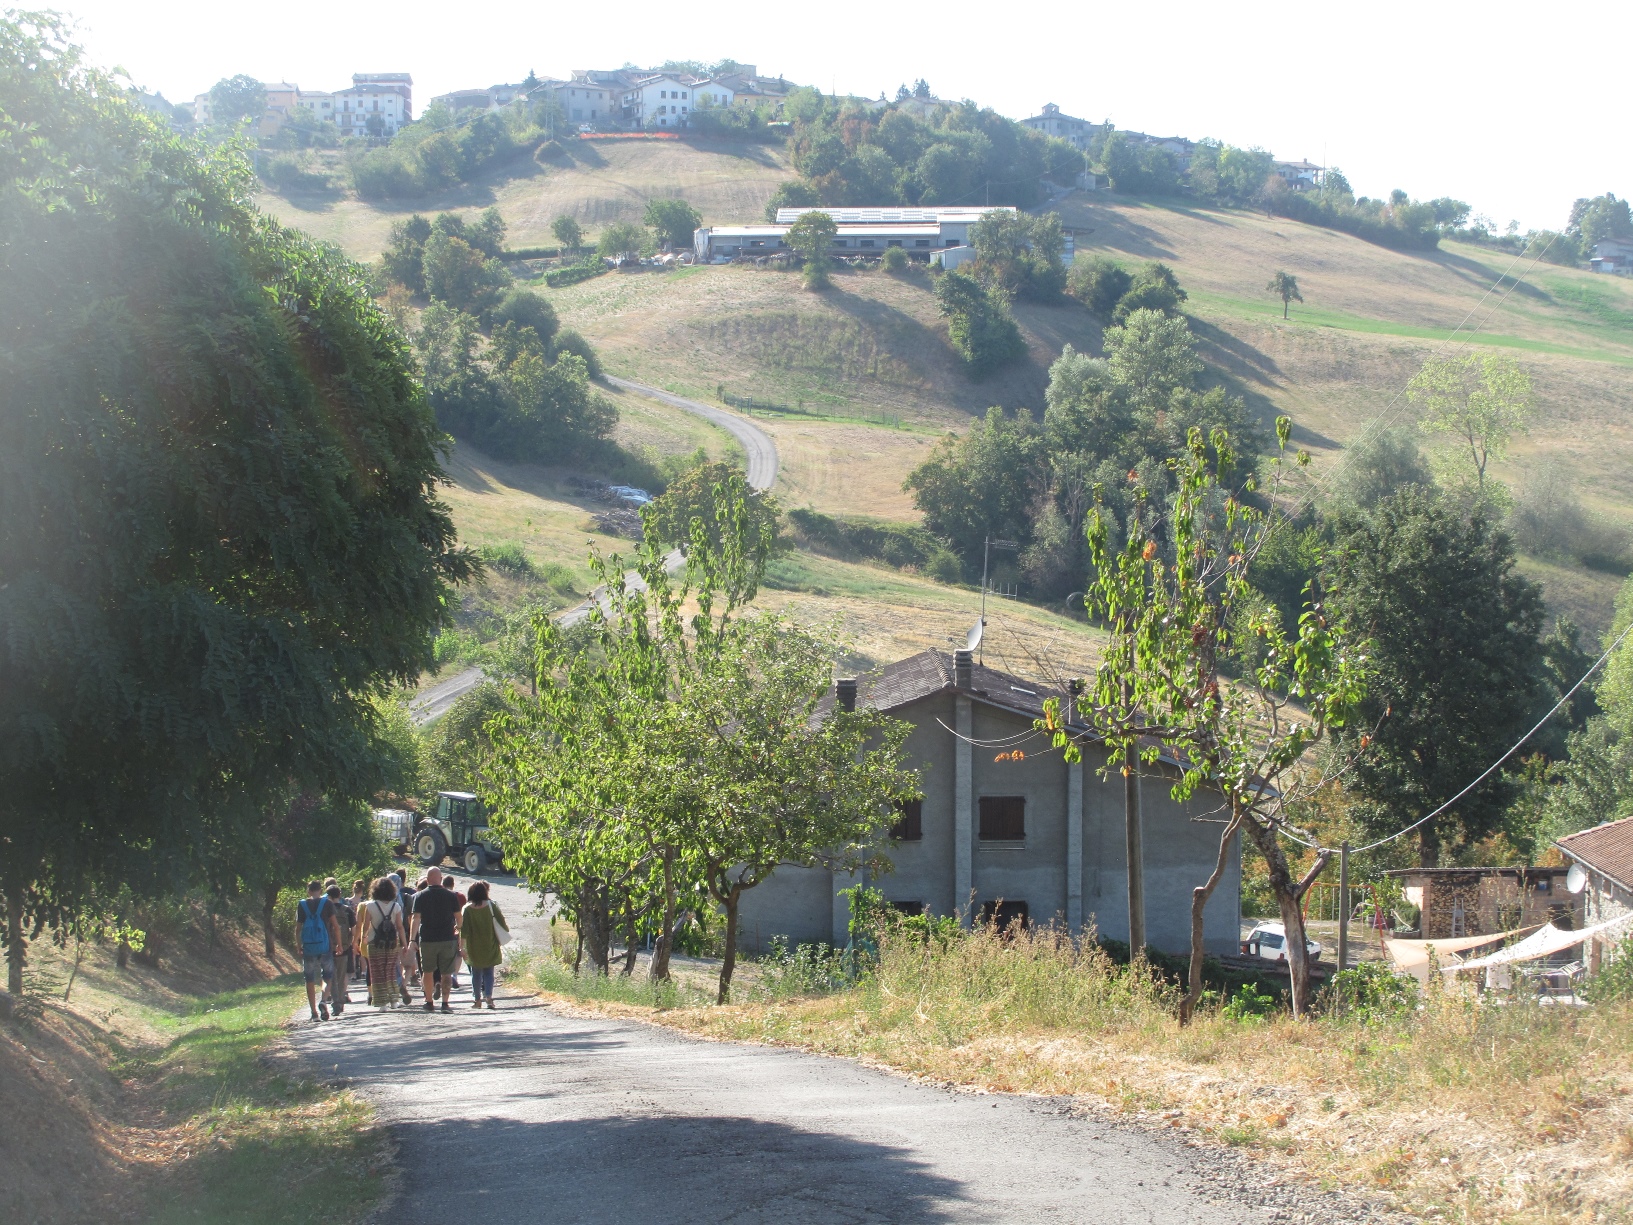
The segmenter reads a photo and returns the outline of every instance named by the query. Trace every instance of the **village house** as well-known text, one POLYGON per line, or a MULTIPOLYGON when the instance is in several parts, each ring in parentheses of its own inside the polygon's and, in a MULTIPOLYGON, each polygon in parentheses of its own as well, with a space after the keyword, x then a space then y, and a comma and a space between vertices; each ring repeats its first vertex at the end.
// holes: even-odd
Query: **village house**
POLYGON ((1046 103, 1040 114, 1020 121, 1023 126, 1066 141, 1081 151, 1088 152, 1092 142, 1100 136, 1106 126, 1063 114, 1057 104, 1046 103))
POLYGON ((1590 269, 1595 272, 1618 273, 1626 273, 1633 265, 1633 241, 1618 239, 1604 239, 1593 245, 1589 264, 1590 269))
MULTIPOLYGON (((1032 725, 1049 697, 1069 708, 1068 695, 975 662, 971 653, 930 650, 836 685, 818 714, 837 705, 877 709, 912 724, 904 759, 919 770, 923 798, 905 806, 892 832, 889 854, 895 869, 868 882, 902 911, 1036 924, 1056 922, 1072 931, 1128 939, 1124 791, 1121 777, 1099 778, 1101 755, 1090 744, 1081 763, 1070 765, 1032 725)), ((1141 783, 1147 930, 1150 945, 1173 953, 1188 950, 1190 893, 1212 872, 1220 833, 1216 794, 1204 791, 1182 806, 1169 795, 1178 768, 1168 759, 1146 768, 1141 783)), ((849 917, 843 891, 858 879, 828 870, 786 866, 743 896, 740 932, 745 948, 761 951, 776 935, 798 942, 845 943, 849 917)), ((1229 954, 1239 950, 1240 846, 1232 846, 1226 874, 1205 909, 1205 943, 1211 952, 1229 954)))
POLYGON ((390 137, 412 120, 412 77, 407 73, 360 73, 353 75, 352 87, 334 93, 334 118, 341 135, 390 137))
MULTIPOLYGON (((1557 840, 1556 844, 1569 862, 1580 869, 1583 926, 1592 926, 1633 913, 1633 817, 1602 824, 1557 840)), ((1590 965, 1595 965, 1603 950, 1596 948, 1589 952, 1590 965)))
POLYGON ((1567 868, 1560 867, 1465 867, 1457 868, 1413 868, 1388 873, 1401 881, 1406 899, 1420 908, 1420 939, 1448 939, 1499 933, 1551 922, 1563 931, 1581 927, 1581 904, 1566 889, 1567 868))
POLYGON ((1301 159, 1296 161, 1284 161, 1278 160, 1273 163, 1273 173, 1297 190, 1305 190, 1319 185, 1324 168, 1301 159))
POLYGON ((572 80, 554 86, 555 95, 566 117, 574 123, 607 124, 614 120, 613 88, 606 84, 588 80, 588 74, 575 73, 572 80))
POLYGON ((632 127, 651 129, 685 127, 694 102, 692 85, 678 75, 660 74, 639 81, 624 91, 620 99, 622 116, 632 127))

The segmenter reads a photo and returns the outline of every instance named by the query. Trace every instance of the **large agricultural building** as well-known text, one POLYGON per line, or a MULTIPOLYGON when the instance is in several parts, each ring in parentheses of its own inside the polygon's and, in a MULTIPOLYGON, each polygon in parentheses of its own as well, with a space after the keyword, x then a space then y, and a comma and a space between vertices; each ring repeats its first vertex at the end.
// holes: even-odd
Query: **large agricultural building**
POLYGON ((702 227, 694 233, 694 256, 700 263, 789 251, 786 235, 801 215, 812 211, 828 213, 839 227, 831 248, 835 255, 877 254, 892 246, 926 257, 937 251, 968 246, 970 229, 986 212, 1016 213, 1015 206, 836 207, 826 206, 815 208, 779 208, 775 224, 702 227))

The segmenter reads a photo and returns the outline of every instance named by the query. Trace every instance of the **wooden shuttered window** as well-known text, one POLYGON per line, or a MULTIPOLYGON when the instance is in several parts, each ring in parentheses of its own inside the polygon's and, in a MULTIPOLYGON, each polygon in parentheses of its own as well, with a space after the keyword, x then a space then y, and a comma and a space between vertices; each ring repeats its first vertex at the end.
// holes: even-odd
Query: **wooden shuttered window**
POLYGON ((979 801, 979 841, 1023 841, 1025 837, 1025 798, 1021 796, 982 796, 979 801))
POLYGON ((891 827, 889 833, 890 837, 899 841, 918 841, 923 839, 922 811, 923 799, 901 801, 898 805, 900 817, 891 827))

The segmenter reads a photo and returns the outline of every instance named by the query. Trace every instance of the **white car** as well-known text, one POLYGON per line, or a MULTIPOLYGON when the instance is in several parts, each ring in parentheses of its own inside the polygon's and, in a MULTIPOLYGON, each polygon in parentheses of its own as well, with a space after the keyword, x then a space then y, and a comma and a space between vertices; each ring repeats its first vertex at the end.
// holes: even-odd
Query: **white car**
POLYGON ((586 123, 581 123, 578 128, 578 131, 582 134, 592 134, 595 130, 592 124, 586 123))
MULTIPOLYGON (((1241 946, 1243 955, 1275 961, 1287 961, 1287 937, 1284 924, 1279 921, 1260 922, 1243 940, 1241 946)), ((1319 959, 1323 946, 1317 941, 1306 938, 1307 954, 1311 960, 1319 959)))
POLYGON ((637 507, 643 506, 652 501, 652 497, 647 491, 634 487, 619 485, 610 485, 608 490, 622 502, 637 507))

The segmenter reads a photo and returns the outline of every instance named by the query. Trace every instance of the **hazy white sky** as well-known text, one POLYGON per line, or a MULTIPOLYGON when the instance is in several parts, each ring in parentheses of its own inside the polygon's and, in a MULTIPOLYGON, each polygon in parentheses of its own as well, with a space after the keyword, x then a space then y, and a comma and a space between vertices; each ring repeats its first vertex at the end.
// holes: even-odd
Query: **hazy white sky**
POLYGON ((1633 31, 1633 5, 1579 1, 1559 10, 1517 5, 1183 2, 1088 5, 1046 0, 1025 4, 947 0, 929 5, 811 7, 789 3, 657 5, 381 2, 267 6, 212 0, 54 0, 79 23, 80 39, 98 63, 123 67, 137 83, 182 102, 235 72, 320 90, 339 88, 354 71, 409 70, 417 114, 433 94, 583 68, 731 57, 801 82, 872 96, 923 75, 940 97, 971 99, 1018 119, 1053 101, 1069 114, 1148 132, 1218 139, 1342 167, 1359 194, 1381 195, 1398 186, 1419 198, 1456 195, 1501 225, 1559 227, 1576 196, 1633 192, 1625 52, 1633 31))

